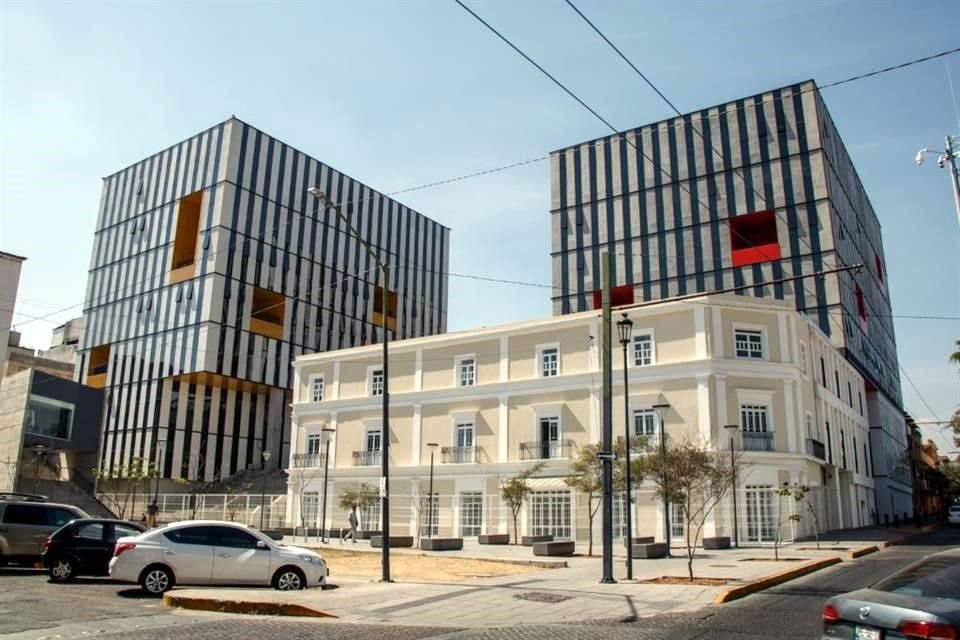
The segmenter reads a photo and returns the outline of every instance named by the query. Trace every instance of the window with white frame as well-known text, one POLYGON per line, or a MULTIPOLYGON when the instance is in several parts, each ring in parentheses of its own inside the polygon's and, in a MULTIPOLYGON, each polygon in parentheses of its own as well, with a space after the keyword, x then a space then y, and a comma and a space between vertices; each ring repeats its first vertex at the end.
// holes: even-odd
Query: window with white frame
POLYGON ((475 429, 473 421, 462 420, 455 423, 454 443, 455 443, 451 462, 458 463, 471 463, 475 461, 474 452, 474 437, 475 429))
POLYGON ((545 347, 540 352, 540 369, 541 377, 553 377, 559 374, 559 347, 545 347))
POLYGON ((379 427, 375 428, 368 428, 365 433, 364 444, 364 449, 355 455, 356 462, 361 466, 370 466, 379 464, 381 460, 381 439, 382 433, 379 427))
POLYGON ((670 521, 671 537, 675 539, 682 539, 685 535, 685 529, 684 506, 679 503, 670 503, 670 521))
POLYGON ((641 409, 633 411, 634 423, 634 435, 638 437, 642 437, 646 438, 648 444, 652 443, 657 441, 657 430, 655 412, 651 409, 641 409))
POLYGON ((360 506, 358 510, 360 514, 359 529, 367 531, 379 531, 381 526, 380 522, 381 504, 378 499, 375 503, 360 506))
POLYGON ((776 519, 774 503, 773 487, 766 485, 748 485, 745 490, 746 513, 747 519, 747 540, 751 542, 769 542, 774 540, 776 535, 776 519))
POLYGON ((613 493, 613 499, 612 503, 613 511, 613 538, 623 538, 626 534, 626 496, 625 492, 613 493))
POLYGON ((569 491, 537 491, 530 494, 528 501, 530 535, 553 535, 555 539, 571 539, 571 499, 569 491))
POLYGON ((383 395, 383 383, 384 381, 382 369, 375 369, 370 372, 369 390, 371 396, 376 396, 383 395))
POLYGON ((301 516, 302 526, 308 528, 317 526, 318 505, 319 503, 318 496, 318 492, 313 491, 311 492, 304 492, 301 497, 301 516))
POLYGON ((646 366, 654 364, 653 336, 649 333, 643 333, 634 336, 633 341, 634 366, 646 366))
POLYGON ((311 467, 320 466, 321 458, 320 454, 322 441, 322 435, 319 433, 308 433, 306 437, 306 444, 305 459, 302 466, 311 467))
POLYGON ((476 362, 474 358, 470 357, 466 357, 458 360, 458 386, 474 386, 476 383, 476 362))
POLYGON ((734 342, 735 340, 735 352, 737 358, 756 359, 764 359, 763 338, 763 332, 759 330, 743 329, 735 329, 734 342))
POLYGON ((744 432, 751 433, 766 433, 768 430, 768 407, 763 405, 744 404, 740 406, 741 412, 741 426, 744 432))
POLYGON ((460 497, 460 513, 461 537, 474 537, 481 535, 483 520, 483 494, 480 492, 461 492, 460 497))
POLYGON ((814 433, 813 419, 811 413, 805 413, 805 421, 807 437, 811 439, 817 439, 817 434, 814 433))
POLYGON ((322 402, 324 398, 324 380, 323 376, 317 376, 311 380, 311 402, 322 402))

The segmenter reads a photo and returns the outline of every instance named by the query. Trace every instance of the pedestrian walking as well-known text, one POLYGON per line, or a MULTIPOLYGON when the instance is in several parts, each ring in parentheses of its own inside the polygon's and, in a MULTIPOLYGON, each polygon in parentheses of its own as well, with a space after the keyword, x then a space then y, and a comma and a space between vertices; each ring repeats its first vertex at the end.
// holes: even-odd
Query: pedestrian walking
POLYGON ((351 538, 353 543, 356 544, 357 538, 357 530, 359 521, 357 511, 357 506, 353 505, 348 515, 349 533, 346 528, 341 529, 341 543, 342 545, 347 537, 351 538))

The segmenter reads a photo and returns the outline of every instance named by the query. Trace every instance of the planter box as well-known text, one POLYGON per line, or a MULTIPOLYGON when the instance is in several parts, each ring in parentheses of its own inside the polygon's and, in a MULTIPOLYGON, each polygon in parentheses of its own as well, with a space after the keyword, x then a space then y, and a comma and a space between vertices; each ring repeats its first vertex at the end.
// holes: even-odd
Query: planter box
POLYGON ((731 545, 729 537, 707 537, 703 539, 703 549, 729 549, 731 545))
POLYGON ((665 543, 651 543, 647 544, 641 544, 633 545, 633 558, 644 559, 664 558, 667 554, 667 547, 665 543))
POLYGON ((541 542, 548 542, 553 541, 553 535, 543 535, 539 536, 521 536, 521 544, 524 546, 531 546, 536 543, 541 542))
MULTIPOLYGON (((641 544, 649 544, 655 542, 655 538, 652 536, 647 536, 643 537, 636 537, 632 538, 633 543, 634 545, 641 544)), ((626 540, 623 541, 626 547, 626 540)))
POLYGON ((478 536, 478 543, 482 545, 504 545, 509 544, 510 536, 509 534, 483 534, 478 536))
POLYGON ((421 550, 438 551, 462 550, 463 546, 463 538, 442 538, 433 537, 429 538, 421 538, 420 543, 421 550))
POLYGON ((533 552, 535 556, 573 556, 575 549, 575 542, 571 540, 556 541, 538 542, 533 544, 533 552))
MULTIPOLYGON (((389 536, 389 544, 391 548, 413 547, 413 536, 389 536)), ((371 547, 378 548, 382 548, 382 544, 383 536, 378 534, 370 536, 371 547)))

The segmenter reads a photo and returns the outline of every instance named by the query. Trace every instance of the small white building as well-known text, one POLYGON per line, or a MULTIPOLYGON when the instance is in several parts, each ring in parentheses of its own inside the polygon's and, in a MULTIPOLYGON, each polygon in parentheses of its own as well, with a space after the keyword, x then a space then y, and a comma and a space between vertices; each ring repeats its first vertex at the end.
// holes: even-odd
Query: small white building
MULTIPOLYGON (((732 443, 748 466, 739 477, 737 499, 740 541, 763 543, 774 539, 779 509, 802 515, 799 524, 783 520, 783 538, 812 533, 813 523, 803 503, 777 497, 772 490, 785 484, 811 486, 810 500, 822 530, 871 524, 875 506, 862 378, 813 323, 784 303, 734 296, 707 296, 695 300, 616 310, 614 321, 626 312, 633 323, 628 375, 629 419, 624 414, 623 356, 614 326, 613 419, 615 437, 624 435, 627 418, 634 433, 656 441, 660 425, 653 405, 670 405, 661 411, 667 438, 691 438, 726 452, 732 443)), ((601 441, 600 312, 591 311, 546 319, 401 341, 389 346, 391 535, 412 535, 425 530, 430 463, 434 461, 435 535, 468 537, 512 530, 511 516, 499 496, 499 483, 542 459, 547 463, 531 484, 533 491, 519 516, 520 534, 587 540, 587 501, 563 482, 580 447, 601 441)), ((344 489, 365 483, 376 489, 380 480, 382 377, 381 344, 296 358, 287 522, 300 526, 345 527, 347 511, 337 503, 344 489), (326 523, 319 522, 324 473, 328 473, 326 523)), ((649 481, 636 490, 634 535, 663 537, 661 506, 649 481)), ((728 498, 711 516, 703 535, 733 535, 732 500, 728 498)), ((361 513, 361 526, 369 531, 381 528, 378 504, 361 513)), ((615 535, 623 535, 623 496, 614 496, 615 535)), ((674 517, 671 527, 675 540, 682 532, 682 519, 674 517)))

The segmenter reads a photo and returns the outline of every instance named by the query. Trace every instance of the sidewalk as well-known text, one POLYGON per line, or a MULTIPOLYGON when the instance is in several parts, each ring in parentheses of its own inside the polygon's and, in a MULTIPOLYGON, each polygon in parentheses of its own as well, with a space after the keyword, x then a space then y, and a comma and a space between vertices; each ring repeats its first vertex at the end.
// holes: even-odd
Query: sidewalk
MULTIPOLYGON (((332 575, 329 581, 338 588, 285 593, 263 589, 177 589, 170 593, 189 607, 191 599, 259 603, 285 603, 310 608, 350 622, 459 627, 486 627, 522 624, 581 623, 595 621, 623 621, 661 613, 699 609, 712 603, 720 593, 817 560, 846 558, 848 553, 862 547, 882 544, 923 530, 904 528, 897 530, 869 529, 822 535, 819 552, 811 540, 781 546, 780 557, 798 560, 773 562, 773 548, 759 547, 699 552, 694 563, 694 576, 732 579, 728 585, 715 586, 643 584, 643 580, 665 576, 687 576, 685 551, 678 546, 671 551, 678 557, 656 560, 634 560, 634 582, 625 582, 625 548, 616 544, 614 562, 615 584, 600 584, 601 557, 536 558, 529 547, 465 544, 463 551, 433 554, 414 549, 391 549, 391 554, 417 554, 500 560, 566 560, 568 567, 495 578, 478 578, 463 582, 399 581, 389 583, 332 575)), ((349 549, 380 554, 363 541, 349 549)), ((296 544, 322 549, 324 545, 304 544, 301 536, 296 544)), ((578 546, 577 553, 586 553, 586 546, 578 546)), ((343 548, 335 541, 330 548, 343 548)))

